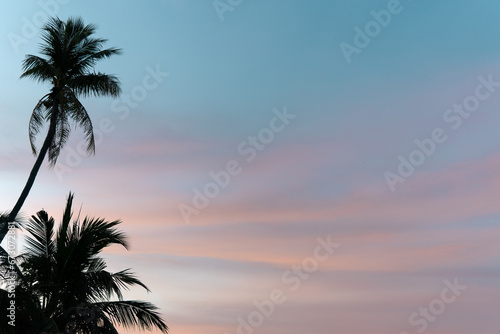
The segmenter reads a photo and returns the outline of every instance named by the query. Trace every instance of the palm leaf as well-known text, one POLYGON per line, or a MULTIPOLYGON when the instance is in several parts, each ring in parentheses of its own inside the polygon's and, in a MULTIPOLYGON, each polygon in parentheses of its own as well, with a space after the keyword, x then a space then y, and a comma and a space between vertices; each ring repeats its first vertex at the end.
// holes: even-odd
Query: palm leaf
POLYGON ((93 288, 91 295, 93 301, 109 300, 114 294, 119 300, 123 300, 122 289, 129 290, 130 287, 136 285, 140 286, 150 292, 147 286, 136 277, 134 273, 130 272, 130 269, 126 269, 118 272, 113 273, 103 270, 94 271, 88 270, 85 274, 88 286, 93 288))
POLYGON ((137 327, 144 330, 149 330, 158 329, 164 333, 168 333, 168 327, 157 311, 157 307, 150 303, 141 301, 111 301, 107 302, 94 303, 93 305, 104 312, 112 321, 126 328, 130 328, 137 327))
POLYGON ((43 124, 46 119, 47 115, 50 111, 47 110, 47 105, 49 101, 49 93, 39 100, 32 113, 29 124, 29 139, 32 151, 35 156, 37 152, 35 144, 36 137, 41 130, 43 126, 43 124))
POLYGON ((31 255, 42 257, 48 259, 52 258, 55 250, 55 243, 53 239, 54 235, 54 218, 48 216, 47 212, 43 210, 37 213, 36 216, 32 216, 31 218, 25 226, 26 231, 29 233, 25 239, 27 244, 26 248, 31 255))
POLYGON ((71 106, 69 113, 70 117, 79 125, 82 127, 85 137, 87 144, 87 151, 93 154, 95 153, 95 142, 93 128, 92 123, 88 114, 85 108, 78 99, 76 95, 72 91, 68 93, 67 99, 71 106))
POLYGON ((50 64, 48 60, 45 59, 38 56, 32 55, 27 55, 22 65, 23 72, 21 78, 29 77, 39 82, 43 82, 49 80, 55 76, 54 67, 50 64))
POLYGON ((77 95, 88 96, 94 95, 95 96, 109 96, 116 97, 120 95, 121 91, 118 78, 112 75, 107 75, 99 72, 97 73, 91 73, 83 75, 78 76, 72 79, 69 83, 70 87, 74 90, 77 95))

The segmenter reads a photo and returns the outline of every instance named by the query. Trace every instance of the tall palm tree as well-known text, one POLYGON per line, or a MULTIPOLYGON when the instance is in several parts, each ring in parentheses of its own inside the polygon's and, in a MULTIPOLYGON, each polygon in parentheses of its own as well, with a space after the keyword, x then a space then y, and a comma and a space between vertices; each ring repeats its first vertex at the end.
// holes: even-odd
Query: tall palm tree
MULTIPOLYGON (((149 330, 158 329, 164 333, 168 333, 168 328, 152 303, 140 301, 128 301, 123 299, 122 290, 134 285, 150 290, 128 269, 113 273, 106 270, 106 262, 99 255, 104 248, 114 244, 121 245, 128 249, 128 244, 124 234, 116 229, 120 221, 107 221, 103 219, 85 217, 82 222, 78 216, 74 221, 72 210, 73 195, 69 194, 61 223, 56 231, 54 219, 43 210, 34 215, 24 226, 27 233, 26 240, 26 252, 15 258, 23 275, 18 278, 16 289, 16 323, 24 327, 22 333, 56 333, 63 332, 87 334, 102 333, 118 333, 115 326, 136 327, 149 330)), ((6 306, 6 290, 0 290, 0 307, 6 306)), ((8 271, 8 263, 3 259, 3 272, 8 271)))
MULTIPOLYGON (((121 91, 119 81, 116 76, 95 72, 94 67, 97 61, 121 53, 120 49, 114 48, 102 49, 106 39, 93 37, 96 28, 93 24, 87 25, 79 18, 70 18, 65 22, 57 18, 51 18, 43 28, 41 51, 42 56, 27 55, 23 63, 23 71, 21 78, 30 78, 40 82, 48 82, 52 87, 50 92, 41 98, 33 110, 29 124, 29 138, 33 154, 38 155, 25 186, 18 200, 10 213, 7 221, 13 221, 19 212, 27 197, 47 153, 50 166, 54 166, 62 148, 68 140, 70 129, 70 120, 74 122, 84 130, 88 153, 95 153, 95 144, 92 124, 85 108, 80 101, 79 97, 96 96, 110 96, 117 97, 121 91), (38 153, 35 144, 35 139, 47 121, 49 125, 48 131, 42 146, 38 153)), ((0 229, 0 244, 7 233, 7 227, 4 223, 0 229)))

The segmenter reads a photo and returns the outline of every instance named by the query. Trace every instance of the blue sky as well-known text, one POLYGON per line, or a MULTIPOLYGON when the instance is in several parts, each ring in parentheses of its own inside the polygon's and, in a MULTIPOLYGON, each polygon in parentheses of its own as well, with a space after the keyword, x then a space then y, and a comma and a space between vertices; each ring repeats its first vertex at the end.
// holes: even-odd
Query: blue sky
MULTIPOLYGON (((175 334, 237 333, 238 318, 247 318, 274 289, 282 289, 287 297, 254 333, 289 333, 416 333, 421 327, 408 318, 440 297, 440 292, 455 278, 468 288, 424 329, 433 334, 498 333, 499 248, 500 140, 498 134, 500 96, 495 83, 500 81, 500 9, 497 1, 375 1, 320 0, 242 1, 220 18, 211 0, 117 1, 59 1, 55 13, 63 19, 76 15, 98 26, 97 34, 109 40, 108 45, 123 48, 123 55, 99 63, 96 69, 119 76, 124 94, 117 100, 106 98, 84 100, 97 130, 107 128, 93 158, 77 154, 82 132, 75 130, 55 169, 44 166, 22 211, 26 217, 43 208, 58 218, 68 191, 74 191, 86 214, 124 220, 123 228, 131 237, 132 252, 113 249, 106 254, 111 268, 133 267, 154 293, 131 292, 131 297, 155 301, 175 334), (321 239, 329 236, 342 246, 315 269, 296 292, 281 278, 291 267, 308 262, 321 239), (447 136, 404 181, 396 183, 393 192, 386 180, 386 172, 398 173, 399 157, 408 160, 418 148, 414 141, 429 139, 437 127, 447 136), (372 12, 386 11, 394 3, 400 14, 392 14, 389 23, 348 63, 340 47, 341 43, 354 44, 356 26, 363 30, 374 18, 372 12), (242 170, 201 209, 194 208, 195 195, 213 181, 209 173, 224 171, 229 161, 237 161, 242 170), (270 129, 274 118, 285 111, 294 116, 248 163, 237 147, 270 129), (448 109, 474 98, 477 90, 490 93, 455 131, 443 117, 448 109), (144 80, 154 68, 165 74, 154 89, 143 90, 144 80), (186 220, 179 208, 182 203, 200 211, 186 220), (116 109, 126 105, 127 96, 133 100, 126 115, 116 109), (491 92, 479 77, 494 81, 491 92), (141 91, 148 92, 140 101, 133 99, 141 91)), ((0 121, 3 125, 0 140, 0 210, 9 210, 20 192, 34 160, 29 149, 27 131, 30 112, 49 87, 20 78, 23 56, 38 52, 39 34, 26 37, 26 21, 49 16, 40 4, 57 1, 0 4, 0 60, 4 67, 0 79, 0 121), (26 42, 13 47, 12 34, 26 38, 26 42)))

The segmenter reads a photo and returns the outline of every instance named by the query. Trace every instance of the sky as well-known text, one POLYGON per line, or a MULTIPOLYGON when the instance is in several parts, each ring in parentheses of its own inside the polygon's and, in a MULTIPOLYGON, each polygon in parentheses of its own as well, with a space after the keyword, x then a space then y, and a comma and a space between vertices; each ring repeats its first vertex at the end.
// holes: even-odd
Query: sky
POLYGON ((41 26, 51 14, 63 19, 78 16, 98 26, 96 35, 108 39, 107 45, 123 48, 123 54, 98 63, 96 70, 119 76, 124 93, 118 98, 82 99, 91 117, 98 140, 95 157, 82 154, 82 132, 75 128, 54 169, 44 163, 21 213, 27 218, 42 208, 59 219, 70 190, 83 214, 123 220, 121 227, 129 236, 131 251, 113 247, 104 253, 111 271, 131 268, 152 291, 132 290, 126 296, 156 303, 173 334, 300 334, 304 333, 383 334, 440 334, 499 333, 500 283, 500 135, 500 7, 498 1, 324 0, 193 0, 109 1, 44 0, 0 3, 0 127, 0 211, 11 210, 35 160, 30 150, 27 131, 31 111, 50 86, 19 78, 24 55, 38 53, 41 26))

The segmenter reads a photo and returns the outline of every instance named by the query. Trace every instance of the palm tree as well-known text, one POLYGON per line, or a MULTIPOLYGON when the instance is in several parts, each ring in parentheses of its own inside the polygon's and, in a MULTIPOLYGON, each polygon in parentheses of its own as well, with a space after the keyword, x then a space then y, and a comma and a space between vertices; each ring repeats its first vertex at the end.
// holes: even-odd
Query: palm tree
MULTIPOLYGON (((93 37, 96 27, 92 25, 87 25, 79 18, 70 18, 65 22, 57 18, 51 18, 43 28, 41 51, 42 57, 28 54, 23 62, 23 71, 21 78, 30 78, 40 82, 47 82, 52 86, 50 92, 41 98, 33 110, 29 124, 29 138, 33 154, 38 155, 25 186, 18 200, 9 215, 7 222, 13 221, 19 212, 27 197, 47 153, 51 168, 55 165, 61 150, 67 141, 70 133, 70 120, 74 122, 84 130, 88 153, 95 153, 95 144, 92 124, 85 108, 80 101, 79 97, 96 96, 110 96, 117 97, 121 91, 119 81, 116 76, 95 72, 94 67, 97 61, 121 53, 120 49, 114 48, 102 49, 106 39, 93 37), (39 153, 36 148, 35 139, 47 121, 49 125, 47 134, 39 153)), ((7 227, 4 223, 0 229, 0 244, 7 233, 7 227)))
MULTIPOLYGON (((73 194, 69 194, 61 223, 56 232, 54 219, 42 210, 32 217, 24 226, 27 233, 26 240, 26 252, 18 256, 16 260, 22 273, 16 284, 16 318, 24 321, 15 323, 25 326, 23 333, 39 333, 43 331, 50 333, 68 332, 73 333, 118 333, 115 326, 136 327, 149 330, 158 329, 164 333, 168 333, 168 328, 152 303, 140 301, 128 301, 123 299, 122 290, 134 285, 150 290, 128 269, 113 273, 106 270, 106 262, 99 255, 104 248, 114 244, 121 245, 128 249, 128 245, 125 235, 115 228, 120 224, 119 220, 109 222, 103 219, 85 217, 82 222, 79 217, 72 221, 72 210, 73 194)), ((0 290, 0 307, 5 306, 7 290, 0 290)), ((3 259, 3 272, 7 272, 8 264, 3 259)))

